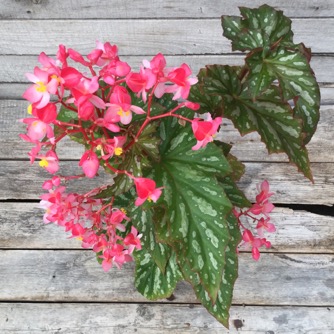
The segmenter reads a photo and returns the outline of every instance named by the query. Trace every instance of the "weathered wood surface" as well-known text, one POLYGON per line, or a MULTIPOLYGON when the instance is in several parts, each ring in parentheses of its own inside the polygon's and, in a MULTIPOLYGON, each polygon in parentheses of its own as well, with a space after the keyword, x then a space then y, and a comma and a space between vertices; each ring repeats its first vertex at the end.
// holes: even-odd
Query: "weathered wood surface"
MULTIPOLYGON (((23 141, 19 136, 20 133, 24 133, 26 126, 18 121, 18 119, 28 117, 26 110, 28 102, 20 100, 0 100, 0 144, 2 148, 0 152, 0 159, 18 159, 27 158, 27 154, 33 146, 23 141)), ((217 138, 229 143, 233 143, 233 148, 232 152, 243 161, 272 161, 287 162, 289 158, 284 154, 275 154, 269 155, 264 145, 261 141, 259 135, 255 132, 246 136, 241 137, 239 133, 234 127, 231 121, 224 119, 220 134, 217 138)), ((334 162, 334 144, 332 130, 332 124, 334 124, 334 106, 322 106, 320 120, 317 131, 308 146, 310 161, 315 162, 334 162)), ((84 148, 78 144, 69 140, 59 143, 58 154, 61 159, 80 159, 82 153, 84 148)))
MULTIPOLYGON (((69 239, 68 234, 64 232, 63 228, 52 224, 44 224, 42 218, 44 210, 38 208, 38 203, 18 203, 6 202, 0 204, 0 249, 81 249, 81 242, 75 239, 69 239)), ((334 217, 284 208, 275 208, 271 216, 277 228, 276 234, 268 234, 268 239, 272 241, 273 246, 270 250, 263 249, 263 251, 276 252, 313 253, 334 253, 334 217)))
MULTIPOLYGON (((0 250, 0 271, 1 301, 56 301, 129 302, 145 302, 145 298, 136 291, 133 282, 134 264, 128 264, 120 270, 114 269, 105 274, 96 260, 94 253, 89 250, 85 251, 75 250, 0 250)), ((239 277, 236 283, 235 292, 233 300, 234 304, 269 305, 333 306, 334 294, 334 255, 280 254, 262 254, 260 262, 255 262, 248 253, 239 254, 239 277)), ((174 293, 174 303, 195 303, 196 299, 189 283, 181 282, 177 287, 174 293)), ((161 302, 170 302, 166 300, 161 302)))
MULTIPOLYGON (((221 0, 213 0, 207 1, 193 0, 190 6, 188 2, 182 2, 175 0, 171 0, 167 2, 160 0, 115 0, 111 2, 107 0, 101 0, 97 2, 93 0, 77 0, 73 1, 63 0, 59 0, 52 2, 42 0, 20 1, 16 1, 0 0, 0 6, 1 10, 0 19, 51 19, 55 18, 78 19, 99 19, 103 18, 107 19, 132 18, 195 18, 193 17, 207 18, 218 17, 223 14, 232 15, 239 15, 238 6, 257 7, 263 4, 264 0, 239 0, 235 1, 221 0)), ((316 2, 309 0, 300 0, 296 1, 282 0, 278 4, 277 0, 266 0, 265 3, 283 11, 289 17, 334 17, 334 5, 331 1, 325 0, 317 0, 316 2)))
POLYGON ((69 304, 0 303, 0 325, 3 334, 28 334, 32 333, 39 334, 47 332, 61 334, 126 334, 130 333, 147 334, 164 334, 171 333, 175 334, 192 333, 218 334, 223 333, 236 334, 240 332, 247 334, 327 334, 334 333, 333 309, 324 307, 309 308, 305 307, 291 307, 235 306, 231 308, 230 330, 226 331, 213 317, 208 317, 207 311, 198 305, 175 304, 171 305, 113 304, 69 304))
MULTIPOLYGON (((272 201, 276 203, 334 205, 334 186, 333 163, 315 163, 311 164, 315 183, 313 184, 299 173, 295 167, 287 163, 245 163, 246 167, 246 172, 239 183, 240 188, 244 191, 247 197, 254 201, 257 190, 255 186, 266 179, 270 180, 271 188, 276 194, 272 201)), ((22 200, 27 199, 38 199, 39 194, 42 192, 41 186, 45 179, 51 177, 49 173, 41 169, 38 165, 31 167, 29 161, 2 161, 0 167, 0 199, 18 199, 22 200)), ((111 175, 103 173, 101 168, 100 176, 93 179, 77 180, 69 185, 69 191, 83 193, 88 191, 103 184, 107 184, 111 182, 111 175)), ((64 175, 76 175, 81 173, 77 161, 64 161, 60 163, 60 172, 64 175)))
MULTIPOLYGON (((40 185, 49 175, 36 166, 30 167, 26 153, 31 148, 18 138, 18 134, 24 132, 24 126, 15 120, 26 116, 26 102, 22 102, 22 94, 28 86, 23 73, 30 72, 37 63, 37 55, 42 51, 54 55, 60 42, 85 54, 94 48, 96 39, 119 44, 120 53, 136 69, 140 61, 159 52, 164 52, 171 67, 185 61, 190 64, 195 74, 202 65, 212 63, 239 64, 243 62, 242 54, 232 54, 229 41, 221 36, 220 15, 239 15, 237 5, 255 7, 263 3, 259 0, 219 0, 186 2, 154 0, 49 1, 41 0, 18 1, 0 0, 0 193, 0 329, 0 333, 118 333, 196 333, 305 334, 334 334, 334 318, 332 314, 334 303, 334 217, 278 207, 272 216, 278 228, 277 234, 269 236, 274 247, 263 254, 259 263, 253 261, 249 253, 240 254, 240 277, 237 283, 231 314, 230 331, 226 330, 198 304, 189 285, 185 283, 179 284, 175 292, 175 300, 145 304, 146 300, 136 292, 133 283, 133 264, 106 274, 96 262, 93 252, 81 249, 79 240, 69 240, 60 227, 42 224, 43 212, 35 208, 36 203, 12 202, 16 200, 37 200, 41 191, 40 185), (249 304, 253 306, 242 307, 237 304, 249 304)), ((222 135, 226 141, 236 143, 233 153, 246 162, 247 173, 239 184, 250 199, 254 199, 256 184, 267 178, 276 194, 272 201, 276 203, 334 205, 333 147, 334 103, 334 2, 330 0, 280 0, 266 0, 268 4, 281 9, 292 18, 296 42, 303 41, 315 54, 311 63, 321 87, 322 102, 321 117, 317 133, 309 145, 310 156, 315 177, 315 185, 304 179, 293 166, 289 166, 284 155, 268 156, 256 133, 240 138, 229 122, 224 120, 222 135)), ((78 160, 81 148, 67 141, 59 151, 59 155, 67 160, 78 160)), ((64 174, 80 171, 76 161, 66 161, 62 163, 64 174)), ((80 184, 76 190, 82 191, 110 179, 103 176, 84 186, 80 184)))
MULTIPOLYGON (((28 82, 28 81, 24 74, 28 72, 32 72, 35 66, 41 66, 38 62, 38 56, 6 56, 0 56, 0 61, 1 65, 0 70, 0 74, 1 82, 16 83, 28 82)), ((170 56, 166 56, 167 66, 173 67, 178 66, 183 63, 187 63, 191 68, 194 75, 197 75, 199 70, 209 64, 240 65, 244 65, 244 55, 236 54, 231 54, 227 55, 204 55, 170 56)), ((334 70, 333 66, 334 60, 334 56, 314 56, 311 61, 311 66, 313 69, 318 82, 323 83, 332 83, 334 75, 334 70)), ((127 61, 134 71, 138 71, 143 59, 147 59, 149 60, 153 57, 149 55, 144 55, 140 56, 126 56, 122 57, 122 60, 127 61)), ((93 49, 95 45, 93 43, 91 47, 93 49)), ((39 51, 42 52, 43 48, 39 51)))
MULTIPOLYGON (((158 20, 151 19, 143 20, 101 20, 25 20, 19 21, 6 20, 0 21, 1 46, 0 55, 20 55, 39 54, 42 50, 49 54, 55 54, 59 44, 64 44, 69 47, 76 49, 85 55, 94 48, 96 40, 105 41, 109 40, 118 45, 121 55, 141 55, 154 54, 161 52, 167 55, 186 54, 219 54, 231 52, 230 41, 222 37, 222 31, 219 19, 194 19, 180 20, 172 19, 168 20, 164 19, 158 20), (14 44, 13 41, 21 41, 14 44)), ((304 42, 315 53, 334 53, 334 18, 318 18, 300 19, 293 19, 294 42, 304 42), (319 31, 324 31, 325 33, 319 35, 319 31)))

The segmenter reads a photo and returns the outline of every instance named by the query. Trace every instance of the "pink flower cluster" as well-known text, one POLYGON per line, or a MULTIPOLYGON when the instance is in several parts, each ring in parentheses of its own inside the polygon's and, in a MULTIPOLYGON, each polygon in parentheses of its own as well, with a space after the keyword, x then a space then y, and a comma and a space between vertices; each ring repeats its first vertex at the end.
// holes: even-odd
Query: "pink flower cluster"
POLYGON ((65 231, 70 233, 71 237, 75 237, 82 241, 82 247, 86 248, 90 248, 97 253, 102 262, 103 270, 108 271, 114 264, 120 269, 124 263, 132 261, 132 254, 135 249, 141 250, 140 235, 134 226, 131 227, 131 231, 124 236, 126 237, 121 237, 118 231, 125 233, 126 229, 125 224, 130 220, 123 209, 113 207, 112 202, 106 204, 100 199, 94 199, 92 196, 93 192, 83 195, 72 193, 66 193, 66 187, 61 185, 61 181, 60 177, 56 176, 44 182, 43 187, 49 193, 42 194, 40 206, 47 211, 44 216, 44 222, 48 223, 52 222, 60 226, 64 226, 65 231))
MULTIPOLYGON (((103 269, 108 270, 114 264, 119 267, 132 259, 131 254, 135 248, 140 249, 140 236, 133 226, 127 236, 121 236, 129 219, 121 209, 113 207, 113 198, 107 203, 89 196, 66 192, 66 188, 60 184, 60 180, 72 180, 85 177, 92 178, 97 177, 100 166, 115 175, 124 174, 132 180, 137 192, 136 206, 141 206, 145 201, 156 203, 164 190, 151 179, 132 175, 128 170, 118 169, 127 153, 137 141, 147 125, 151 122, 167 117, 176 117, 191 124, 197 143, 192 150, 197 150, 204 147, 211 142, 221 123, 221 117, 212 120, 210 116, 205 119, 183 117, 177 111, 183 107, 196 111, 200 106, 188 100, 190 89, 197 81, 187 64, 182 64, 178 67, 167 67, 165 57, 159 53, 150 60, 144 60, 138 72, 132 71, 130 65, 120 59, 117 46, 106 43, 97 42, 97 46, 85 57, 78 52, 60 45, 55 59, 41 53, 39 57, 40 67, 35 67, 33 72, 25 75, 32 84, 22 96, 30 102, 28 113, 32 116, 21 120, 26 126, 26 133, 20 135, 23 140, 34 145, 29 154, 31 163, 38 159, 39 165, 51 174, 58 173, 60 168, 57 152, 58 143, 66 136, 76 136, 86 148, 78 164, 79 174, 70 176, 56 176, 44 183, 44 189, 48 190, 47 194, 42 195, 42 205, 46 210, 44 222, 53 222, 64 227, 74 237, 81 238, 83 247, 90 247, 101 257, 103 269), (171 98, 177 102, 177 107, 157 115, 151 115, 153 102, 161 98, 166 94, 171 94, 171 98), (142 115, 143 120, 140 128, 131 126, 135 115, 142 115), (61 108, 66 110, 72 115, 68 118, 60 117, 61 108), (133 101, 141 100, 140 106, 133 101)), ((92 193, 96 195, 104 187, 101 187, 92 193)))
POLYGON ((267 248, 271 248, 271 243, 264 236, 264 232, 268 232, 271 233, 276 231, 275 225, 271 223, 269 215, 274 208, 274 205, 268 199, 275 193, 269 192, 269 183, 265 179, 260 186, 259 193, 256 197, 256 203, 253 204, 252 207, 245 211, 239 211, 234 210, 234 213, 238 220, 240 226, 243 231, 242 236, 242 241, 240 247, 250 247, 252 252, 252 256, 255 261, 259 260, 260 256, 259 248, 263 246, 267 248), (246 221, 248 224, 251 219, 253 223, 256 222, 256 226, 255 229, 257 233, 257 237, 250 227, 245 227, 246 221), (243 217, 245 221, 242 222, 243 217))

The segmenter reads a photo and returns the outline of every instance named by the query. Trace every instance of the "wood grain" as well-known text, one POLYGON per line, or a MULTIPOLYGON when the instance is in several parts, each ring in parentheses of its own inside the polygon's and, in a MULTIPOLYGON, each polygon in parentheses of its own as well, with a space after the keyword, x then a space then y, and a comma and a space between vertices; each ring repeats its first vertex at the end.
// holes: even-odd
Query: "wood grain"
MULTIPOLYGON (((28 102, 20 100, 0 100, 0 144, 2 148, 0 151, 0 159, 21 159, 27 157, 27 152, 31 150, 32 145, 21 140, 19 134, 25 132, 26 126, 18 121, 20 118, 24 118, 28 116, 26 110, 28 102)), ((259 135, 255 132, 251 134, 241 137, 239 133, 234 127, 231 121, 224 118, 220 133, 217 138, 233 145, 232 153, 238 157, 243 161, 268 161, 287 162, 289 158, 284 154, 275 154, 269 155, 265 146, 261 141, 259 135)), ((333 136, 334 114, 334 106, 322 106, 320 120, 317 131, 308 146, 307 145, 311 162, 334 162, 334 145, 333 136)), ((58 150, 58 154, 61 159, 79 159, 85 148, 67 138, 59 144, 58 150)))
MULTIPOLYGON (((254 201, 256 193, 256 185, 266 179, 270 182, 272 191, 276 192, 273 203, 334 205, 334 186, 333 163, 315 163, 311 164, 314 175, 314 184, 298 173, 295 167, 286 163, 245 163, 246 167, 246 172, 239 183, 240 188, 244 191, 247 197, 254 201)), ((50 177, 50 174, 43 170, 36 164, 31 168, 29 161, 1 161, 0 168, 0 199, 18 199, 22 200, 29 199, 37 199, 42 192, 41 186, 44 181, 50 177)), ((112 182, 111 176, 105 174, 101 169, 100 176, 93 179, 76 180, 69 185, 68 191, 84 193, 95 187, 107 184, 112 182)), ((77 161, 64 161, 60 163, 61 168, 60 171, 64 175, 76 175, 81 173, 77 161)))
MULTIPOLYGON (((32 72, 34 67, 40 65, 37 60, 37 56, 30 56, 6 55, 4 56, 0 56, 0 61, 1 65, 0 70, 0 82, 17 83, 28 82, 28 81, 24 74, 28 72, 32 72)), ((228 55, 192 55, 166 56, 167 65, 171 67, 179 66, 183 63, 187 63, 191 68, 195 76, 199 70, 209 64, 240 65, 244 65, 244 56, 239 54, 230 54, 228 55)), ((311 61, 311 65, 315 73, 318 82, 325 83, 333 83, 334 71, 333 67, 334 57, 332 56, 321 56, 315 55, 311 61)), ((153 57, 148 55, 144 56, 126 56, 122 57, 122 61, 127 61, 132 68, 133 71, 138 71, 143 59, 147 59, 149 60, 153 57)))
MULTIPOLYGON (((232 15, 239 15, 238 6, 257 7, 263 4, 263 0, 238 0, 233 2, 225 0, 221 1, 217 0, 206 1, 194 0, 191 2, 191 6, 186 2, 182 2, 175 0, 169 0, 167 3, 161 0, 136 0, 135 2, 130 0, 114 0, 112 1, 104 0, 97 2, 93 0, 74 0, 70 1, 66 0, 58 0, 55 2, 37 0, 31 1, 15 1, 8 4, 7 0, 1 0, 0 3, 1 12, 0 19, 52 19, 56 18, 67 19, 100 19, 104 18, 108 19, 115 18, 176 18, 180 17, 185 18, 203 18, 218 17, 223 14, 232 15)), ((278 3, 277 0, 266 0, 267 4, 284 11, 284 14, 290 17, 327 17, 334 16, 334 7, 333 3, 326 0, 319 0, 315 3, 309 0, 300 0, 296 1, 282 0, 278 3)))
MULTIPOLYGON (((13 203, 9 202, 3 203, 0 202, 0 249, 23 249, 81 249, 81 242, 75 239, 69 239, 67 234, 62 228, 53 224, 44 225, 42 218, 44 210, 38 208, 38 203, 13 203)), ((272 243, 272 248, 267 251, 271 252, 319 253, 334 253, 334 231, 333 227, 334 223, 334 217, 320 215, 304 211, 296 211, 286 208, 276 208, 271 215, 272 221, 276 225, 277 229, 276 233, 272 234, 268 234, 268 238, 272 243)))
MULTIPOLYGON (((39 54, 42 50, 48 54, 55 54, 59 44, 63 44, 80 52, 86 54, 94 48, 96 40, 104 41, 108 40, 118 45, 121 55, 141 55, 154 54, 161 52, 167 55, 186 54, 219 54, 231 52, 230 41, 222 37, 220 19, 156 20, 121 20, 74 20, 70 21, 64 20, 6 20, 0 21, 0 31, 2 38, 2 46, 0 54, 4 55, 39 54), (14 44, 13 41, 21 41, 14 44)), ((310 18, 308 19, 293 19, 293 29, 296 43, 302 42, 312 49, 313 53, 334 53, 334 18, 310 18), (319 34, 319 31, 325 31, 327 34, 319 34)))
POLYGON ((191 333, 219 334, 223 333, 236 334, 240 332, 247 334, 263 333, 270 334, 299 334, 303 333, 322 334, 334 333, 333 308, 316 307, 312 308, 302 307, 273 307, 253 306, 247 307, 231 306, 230 330, 228 331, 212 317, 209 317, 205 309, 199 305, 184 305, 180 304, 168 305, 151 304, 149 305, 116 303, 118 304, 89 304, 62 304, 0 303, 0 326, 4 334, 15 334, 30 333, 41 334, 46 332, 61 334, 119 334, 136 333, 141 334, 172 333, 176 334, 191 333))
MULTIPOLYGON (((42 251, 28 250, 1 250, 0 255, 0 301, 26 301, 30 300, 48 302, 54 301, 117 302, 143 302, 147 300, 135 290, 133 283, 133 274, 134 266, 130 263, 121 270, 115 269, 105 274, 97 262, 93 251, 64 251, 46 250, 42 251)), ((334 290, 333 282, 334 268, 334 255, 280 254, 262 254, 260 262, 255 262, 247 252, 239 255, 240 267, 233 302, 237 304, 266 305, 333 306, 334 290)), ((188 283, 180 282, 174 293, 174 303, 195 303, 196 299, 188 283)))

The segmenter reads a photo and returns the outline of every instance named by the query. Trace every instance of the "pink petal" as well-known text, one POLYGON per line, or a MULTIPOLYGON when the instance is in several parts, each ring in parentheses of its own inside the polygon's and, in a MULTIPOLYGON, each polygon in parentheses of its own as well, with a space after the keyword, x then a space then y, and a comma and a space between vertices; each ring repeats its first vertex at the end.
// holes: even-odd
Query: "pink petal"
POLYGON ((141 108, 137 106, 133 105, 131 105, 130 110, 137 114, 145 114, 146 112, 141 108))

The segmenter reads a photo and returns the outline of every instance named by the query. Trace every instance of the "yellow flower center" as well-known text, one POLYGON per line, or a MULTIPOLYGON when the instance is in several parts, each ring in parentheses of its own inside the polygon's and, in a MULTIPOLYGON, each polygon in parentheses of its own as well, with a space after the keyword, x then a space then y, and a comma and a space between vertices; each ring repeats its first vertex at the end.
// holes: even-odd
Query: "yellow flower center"
POLYGON ((124 111, 121 107, 120 110, 116 113, 120 116, 125 116, 123 115, 127 116, 131 113, 128 111, 124 111))
POLYGON ((152 202, 152 200, 150 196, 147 198, 148 202, 152 202))
POLYGON ((49 163, 46 159, 42 159, 39 163, 40 166, 44 168, 48 166, 49 164, 49 163))
POLYGON ((78 239, 76 240, 82 241, 83 239, 84 238, 80 236, 75 238, 78 239))
POLYGON ((100 144, 96 146, 96 150, 101 151, 102 149, 102 144, 101 146, 100 144))
POLYGON ((114 152, 116 156, 120 156, 123 152, 123 149, 121 147, 117 147, 117 149, 116 147, 114 152))
POLYGON ((52 79, 56 79, 58 82, 59 84, 61 81, 61 80, 58 76, 54 74, 54 75, 51 76, 52 79))
POLYGON ((27 113, 31 115, 32 113, 32 104, 30 104, 27 108, 27 113))
POLYGON ((127 213, 125 209, 123 208, 121 208, 120 211, 124 213, 126 216, 127 213))
POLYGON ((35 86, 36 91, 42 93, 46 92, 47 88, 45 84, 43 82, 39 81, 40 82, 36 82, 36 88, 35 86))

